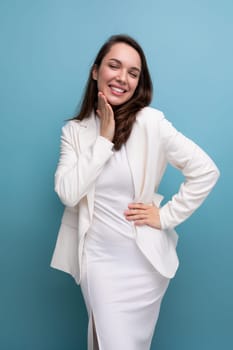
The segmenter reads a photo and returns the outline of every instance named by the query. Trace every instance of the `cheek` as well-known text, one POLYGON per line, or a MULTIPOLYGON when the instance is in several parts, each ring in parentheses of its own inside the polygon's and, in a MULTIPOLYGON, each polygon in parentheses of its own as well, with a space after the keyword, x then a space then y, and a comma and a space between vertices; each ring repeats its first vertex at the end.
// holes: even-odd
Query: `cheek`
POLYGON ((131 85, 132 90, 135 91, 138 85, 138 81, 133 81, 131 85))
POLYGON ((103 75, 102 75, 98 77, 97 82, 98 89, 101 90, 103 89, 105 85, 105 81, 106 81, 103 75))
POLYGON ((110 71, 106 68, 102 68, 104 69, 100 69, 98 76, 98 80, 102 82, 102 81, 106 81, 110 79, 111 77, 111 71, 110 71))
POLYGON ((101 90, 103 90, 105 86, 106 86, 108 81, 108 77, 106 75, 103 75, 99 76, 99 77, 97 81, 98 88, 101 90))

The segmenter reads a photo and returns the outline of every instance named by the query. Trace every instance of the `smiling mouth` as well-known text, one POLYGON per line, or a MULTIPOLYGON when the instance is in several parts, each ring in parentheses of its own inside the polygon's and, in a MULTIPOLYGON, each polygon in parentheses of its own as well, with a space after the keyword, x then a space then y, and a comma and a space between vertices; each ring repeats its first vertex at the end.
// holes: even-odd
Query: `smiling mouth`
POLYGON ((116 93, 118 94, 122 94, 126 92, 126 90, 122 89, 121 88, 110 85, 111 90, 116 93))

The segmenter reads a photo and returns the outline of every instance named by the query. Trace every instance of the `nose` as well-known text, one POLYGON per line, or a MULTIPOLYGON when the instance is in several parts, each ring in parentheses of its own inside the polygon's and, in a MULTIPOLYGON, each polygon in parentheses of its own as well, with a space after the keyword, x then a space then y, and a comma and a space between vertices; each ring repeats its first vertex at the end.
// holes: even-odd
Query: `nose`
POLYGON ((117 81, 122 84, 126 83, 127 77, 127 73, 124 69, 120 69, 122 70, 118 71, 118 74, 116 78, 117 81))

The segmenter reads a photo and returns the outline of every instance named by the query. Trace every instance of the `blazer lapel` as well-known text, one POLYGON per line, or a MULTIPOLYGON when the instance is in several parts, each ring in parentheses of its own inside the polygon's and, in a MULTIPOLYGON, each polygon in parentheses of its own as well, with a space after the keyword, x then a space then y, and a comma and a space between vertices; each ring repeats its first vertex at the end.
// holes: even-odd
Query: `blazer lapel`
POLYGON ((137 118, 135 122, 130 136, 126 144, 126 150, 131 171, 134 185, 135 195, 135 202, 140 202, 142 199, 145 180, 145 166, 146 146, 147 148, 146 142, 145 131, 144 131, 139 119, 137 118))
MULTIPOLYGON (((79 133, 78 137, 80 153, 84 152, 90 147, 93 145, 99 133, 99 126, 96 119, 95 114, 96 113, 92 112, 89 118, 83 120, 79 122, 80 124, 79 133)), ((92 217, 94 205, 94 184, 92 188, 92 189, 87 195, 87 205, 89 214, 90 222, 92 217)))
POLYGON ((81 152, 88 148, 90 146, 94 143, 97 137, 98 133, 98 127, 96 119, 95 114, 96 113, 92 112, 89 118, 83 120, 79 122, 80 129, 79 132, 79 147, 81 152))

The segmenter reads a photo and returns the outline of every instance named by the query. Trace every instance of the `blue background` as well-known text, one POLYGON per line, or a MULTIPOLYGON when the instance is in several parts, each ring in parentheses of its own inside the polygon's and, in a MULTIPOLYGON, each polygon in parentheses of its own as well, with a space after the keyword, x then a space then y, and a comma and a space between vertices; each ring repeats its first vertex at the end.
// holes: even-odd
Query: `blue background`
MULTIPOLYGON (((63 208, 53 190, 53 177, 58 158, 60 133, 64 120, 72 116, 80 99, 90 66, 99 47, 113 33, 127 33, 135 37, 144 48, 155 87, 153 106, 162 110, 178 129, 195 141, 211 155, 221 170, 221 177, 216 187, 201 208, 187 221, 177 229, 180 235, 178 250, 180 261, 180 268, 165 297, 152 349, 161 350, 209 350, 230 349, 233 343, 232 327, 233 323, 233 270, 232 248, 233 244, 232 225, 232 151, 233 147, 232 128, 233 100, 232 96, 233 74, 232 20, 233 6, 232 0, 169 0, 120 1, 52 0, 1 0, 0 7, 1 60, 0 65, 0 152, 1 156, 0 187, 1 222, 0 249, 0 349, 5 350, 86 350, 86 336, 87 316, 79 288, 70 277, 49 267, 63 208)), ((176 191, 182 178, 178 172, 169 168, 159 190, 168 197, 176 191)))

